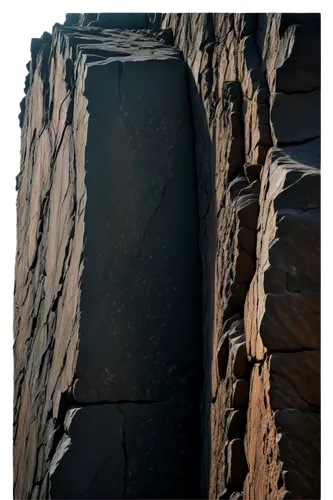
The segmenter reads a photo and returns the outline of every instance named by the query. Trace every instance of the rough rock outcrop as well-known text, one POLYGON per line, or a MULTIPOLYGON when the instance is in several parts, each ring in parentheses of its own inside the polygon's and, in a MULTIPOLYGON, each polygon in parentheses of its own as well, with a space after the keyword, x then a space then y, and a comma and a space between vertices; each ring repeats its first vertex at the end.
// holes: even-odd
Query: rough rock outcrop
POLYGON ((196 160, 199 192, 200 244, 203 266, 203 312, 204 316, 206 416, 204 420, 205 438, 203 453, 203 491, 211 498, 231 498, 243 494, 245 499, 319 498, 320 456, 319 378, 320 300, 320 16, 316 14, 166 14, 161 27, 172 28, 175 43, 182 51, 192 73, 192 99, 194 111, 207 125, 206 129, 196 121, 196 160), (240 419, 238 434, 228 433, 233 418, 240 419), (237 481, 233 480, 234 461, 239 461, 237 481), (235 438, 244 440, 244 447, 234 443, 235 438), (245 361, 244 344, 247 352, 248 368, 245 361), (248 468, 244 464, 243 448, 248 468))
POLYGON ((320 499, 320 15, 311 14, 100 14, 67 14, 65 23, 33 40, 19 122, 22 128, 21 169, 17 179, 17 246, 15 292, 14 499, 135 498, 320 499))
POLYGON ((201 332, 201 297, 197 204, 191 107, 187 87, 187 72, 178 50, 168 47, 151 35, 106 28, 57 25, 48 41, 33 42, 30 81, 22 132, 22 164, 18 197, 18 244, 15 297, 16 316, 15 333, 15 498, 104 498, 194 498, 199 490, 200 442, 201 332))

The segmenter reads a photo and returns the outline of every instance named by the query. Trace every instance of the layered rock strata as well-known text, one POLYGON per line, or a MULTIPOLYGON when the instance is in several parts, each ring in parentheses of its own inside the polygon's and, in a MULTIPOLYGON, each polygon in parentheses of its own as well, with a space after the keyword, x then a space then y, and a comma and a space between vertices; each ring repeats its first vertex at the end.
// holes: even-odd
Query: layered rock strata
POLYGON ((320 379, 320 104, 320 16, 316 14, 165 14, 161 27, 173 29, 174 42, 182 51, 192 76, 192 102, 194 114, 201 117, 201 124, 196 119, 196 160, 199 192, 200 246, 203 265, 203 301, 205 353, 205 438, 202 453, 204 494, 212 498, 231 498, 262 499, 293 498, 320 498, 320 379))
POLYGON ((14 446, 15 498, 193 498, 199 495, 200 437, 200 394, 202 363, 200 259, 198 245, 198 221, 192 121, 186 68, 179 51, 150 35, 106 28, 56 25, 51 36, 32 41, 32 54, 22 133, 22 159, 18 192, 18 236, 15 295, 15 441, 14 446))
POLYGON ((320 16, 316 14, 68 14, 65 22, 31 43, 31 59, 20 116, 22 129, 21 170, 18 176, 18 226, 15 295, 14 498, 105 498, 320 499, 320 16))

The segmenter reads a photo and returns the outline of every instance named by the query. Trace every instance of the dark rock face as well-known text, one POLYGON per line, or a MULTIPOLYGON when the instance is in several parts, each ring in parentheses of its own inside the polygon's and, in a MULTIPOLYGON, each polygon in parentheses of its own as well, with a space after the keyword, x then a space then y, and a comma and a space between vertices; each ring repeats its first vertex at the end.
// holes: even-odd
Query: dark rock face
POLYGON ((85 94, 88 101, 89 125, 85 149, 86 172, 85 181, 87 193, 91 192, 85 211, 85 235, 87 242, 83 251, 84 267, 82 279, 80 346, 77 363, 74 393, 76 401, 83 402, 129 400, 163 400, 175 397, 178 387, 180 398, 185 397, 190 387, 187 382, 179 386, 179 382, 183 377, 195 372, 200 361, 200 270, 197 246, 198 226, 191 115, 187 93, 185 65, 178 57, 160 59, 147 57, 143 60, 127 59, 111 59, 109 64, 90 63, 85 80, 85 94), (111 374, 110 361, 113 357, 111 374))
POLYGON ((144 13, 140 14, 121 14, 99 13, 97 16, 97 23, 103 27, 111 29, 113 28, 128 29, 145 29, 149 28, 149 15, 144 13))
MULTIPOLYGON (((15 299, 17 309, 15 354, 16 362, 15 451, 15 498, 198 498, 200 486, 200 393, 202 380, 201 273, 198 243, 198 216, 192 120, 186 68, 177 50, 165 45, 152 35, 119 30, 105 31, 95 28, 57 26, 53 30, 48 74, 44 76, 43 38, 32 46, 32 66, 22 134, 23 159, 18 196, 18 250, 15 299), (49 107, 35 105, 44 100, 47 93, 49 107)), ((100 16, 104 23, 113 21, 100 16)))
POLYGON ((227 451, 228 459, 228 468, 227 483, 232 489, 237 488, 237 485, 241 487, 245 476, 247 472, 247 466, 244 449, 244 443, 242 439, 237 438, 230 441, 228 445, 227 451))
POLYGON ((14 499, 209 498, 241 499, 320 498, 320 16, 316 14, 85 14, 67 14, 65 23, 31 42, 31 55, 19 119, 22 130, 21 169, 17 179, 17 244, 15 297, 14 499))

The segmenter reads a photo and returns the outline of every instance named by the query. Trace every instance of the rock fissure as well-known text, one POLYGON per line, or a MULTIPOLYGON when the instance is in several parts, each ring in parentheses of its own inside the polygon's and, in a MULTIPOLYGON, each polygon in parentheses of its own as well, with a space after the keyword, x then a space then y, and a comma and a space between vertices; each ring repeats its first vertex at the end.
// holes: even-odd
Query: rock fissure
POLYGON ((160 199, 157 205, 149 219, 145 229, 143 233, 139 247, 139 254, 140 254, 145 241, 149 230, 157 214, 161 207, 166 195, 166 185, 164 185, 161 194, 160 199))
POLYGON ((128 466, 129 455, 128 455, 126 443, 126 421, 124 415, 119 407, 118 408, 118 409, 122 417, 122 447, 125 460, 124 462, 123 483, 123 491, 122 498, 126 498, 126 486, 127 482, 128 466))

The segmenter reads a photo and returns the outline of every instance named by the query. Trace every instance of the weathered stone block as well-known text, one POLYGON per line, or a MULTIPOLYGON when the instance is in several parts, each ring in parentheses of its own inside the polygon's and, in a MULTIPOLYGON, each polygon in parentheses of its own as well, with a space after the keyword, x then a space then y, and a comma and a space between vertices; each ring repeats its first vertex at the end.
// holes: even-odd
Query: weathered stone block
POLYGON ((43 49, 43 43, 36 44, 36 71, 32 72, 27 98, 29 121, 23 131, 24 168, 19 180, 19 249, 15 303, 20 312, 16 325, 15 494, 17 498, 30 498, 32 493, 45 498, 191 498, 199 496, 200 439, 201 333, 201 273, 198 242, 199 228, 191 110, 187 82, 187 69, 178 52, 150 35, 84 27, 93 19, 85 14, 75 27, 58 25, 54 28, 48 81, 44 80, 45 60, 38 51, 43 49), (45 120, 45 93, 51 106, 45 120))
POLYGON ((247 380, 245 379, 239 379, 234 382, 233 386, 232 395, 232 407, 237 408, 235 409, 247 407, 248 400, 249 396, 249 384, 247 380))
POLYGON ((290 25, 283 35, 276 61, 276 91, 288 93, 309 92, 316 90, 320 87, 320 27, 314 23, 310 25, 302 24, 290 25))
POLYGON ((246 377, 248 372, 248 361, 247 356, 246 345, 245 340, 243 343, 236 345, 233 351, 233 374, 235 377, 240 379, 246 377))
POLYGON ((240 410, 233 410, 228 416, 227 422, 227 426, 228 440, 230 441, 236 438, 243 438, 245 429, 246 421, 246 415, 240 410))
POLYGON ((88 101, 89 122, 86 143, 86 184, 88 193, 85 220, 86 245, 83 256, 85 264, 82 279, 81 321, 80 340, 74 394, 78 402, 130 400, 158 400, 174 396, 179 380, 193 371, 200 358, 200 278, 199 257, 196 245, 198 234, 197 205, 192 145, 193 140, 186 84, 186 68, 180 59, 123 61, 112 60, 107 64, 89 63, 85 86, 85 94, 88 101), (179 355, 182 361, 174 364, 179 355), (187 261, 186 266, 178 264, 187 261))
POLYGON ((120 408, 116 405, 106 404, 73 409, 67 413, 65 424, 65 434, 61 442, 50 466, 51 498, 60 499, 87 498, 121 498, 124 493, 124 485, 126 469, 124 464, 128 458, 125 454, 124 433, 124 421, 120 408))
POLYGON ((229 443, 227 452, 228 456, 227 483, 229 485, 235 486, 242 485, 248 470, 247 464, 244 451, 244 443, 242 439, 234 439, 229 443))
POLYGON ((320 135, 320 90, 313 90, 312 92, 306 93, 292 94, 276 93, 273 99, 271 110, 271 117, 272 129, 274 133, 277 144, 284 144, 301 142, 315 138, 320 135), (288 119, 285 118, 288 114, 288 119))
POLYGON ((279 410, 274 413, 274 420, 279 434, 277 442, 281 459, 283 461, 284 477, 284 484, 290 495, 289 498, 298 498, 311 499, 320 497, 320 415, 317 413, 305 412, 290 408, 288 409, 279 410))
POLYGON ((290 151, 291 157, 287 151, 281 150, 273 151, 267 161, 262 181, 260 199, 259 229, 257 245, 257 261, 256 272, 246 299, 245 312, 245 325, 248 353, 256 359, 262 359, 265 351, 295 351, 303 348, 319 349, 320 314, 319 277, 320 273, 319 258, 320 241, 318 236, 320 227, 319 220, 320 191, 319 186, 320 175, 316 167, 314 150, 307 145, 290 151), (306 153, 315 166, 311 167, 303 163, 306 153))
POLYGON ((277 353, 270 356, 270 392, 270 402, 272 409, 294 408, 295 409, 306 410, 312 407, 320 406, 320 351, 305 351, 303 352, 289 353, 287 354, 277 353))

